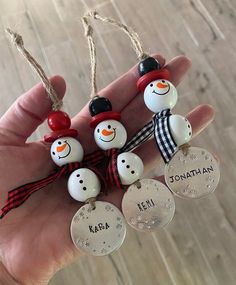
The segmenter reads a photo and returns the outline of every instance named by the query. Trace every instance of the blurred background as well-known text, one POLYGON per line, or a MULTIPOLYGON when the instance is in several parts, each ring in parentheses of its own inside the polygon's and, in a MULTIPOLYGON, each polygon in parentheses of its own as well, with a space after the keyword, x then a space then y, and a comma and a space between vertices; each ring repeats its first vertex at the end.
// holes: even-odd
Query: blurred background
MULTIPOLYGON (((89 79, 90 74, 88 48, 80 18, 88 9, 95 9, 103 15, 112 17, 133 27, 140 36, 146 50, 150 53, 159 52, 168 60, 179 54, 187 55, 193 62, 192 68, 179 87, 179 101, 174 111, 183 115, 199 104, 206 103, 212 104, 216 110, 216 118, 211 126, 193 141, 193 145, 201 146, 220 156, 222 176, 219 187, 213 195, 201 200, 189 201, 176 198, 176 214, 174 220, 164 229, 152 234, 138 233, 129 228, 124 245, 118 252, 102 258, 84 257, 77 262, 57 273, 49 285, 75 284, 88 285, 154 284, 169 285, 234 285, 236 278, 236 196, 235 192, 236 178, 235 110, 236 104, 236 0, 228 0, 84 0, 0 0, 0 110, 1 116, 17 97, 39 81, 28 65, 11 45, 4 32, 4 27, 10 27, 21 34, 27 47, 49 75, 58 74, 63 75, 67 82, 67 94, 65 98, 65 111, 72 115, 76 114, 88 100, 90 88, 89 79)), ((136 57, 126 36, 115 28, 95 21, 95 38, 98 50, 98 86, 102 88, 137 63, 136 57)), ((46 132, 46 127, 42 125, 31 139, 41 138, 46 132)))

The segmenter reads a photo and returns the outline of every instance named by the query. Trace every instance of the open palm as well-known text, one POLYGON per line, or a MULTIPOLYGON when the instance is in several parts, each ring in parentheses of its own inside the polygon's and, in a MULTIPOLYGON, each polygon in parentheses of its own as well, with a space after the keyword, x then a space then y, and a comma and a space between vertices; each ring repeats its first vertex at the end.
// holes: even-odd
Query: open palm
MULTIPOLYGON (((31 196, 23 205, 9 213, 0 223, 0 257, 5 268, 14 279, 24 284, 46 284, 51 277, 57 270, 73 260, 79 254, 72 243, 69 232, 70 222, 74 214, 81 204, 73 200, 69 195, 66 188, 66 178, 49 186, 31 196)), ((51 109, 51 104, 42 85, 37 85, 25 94, 21 96, 0 120, 0 177, 1 181, 0 198, 1 207, 3 206, 8 191, 19 186, 42 178, 48 175, 53 168, 53 164, 50 158, 49 150, 50 146, 42 142, 26 143, 27 139, 46 118, 51 109)), ((143 101, 143 96, 137 94, 135 83, 138 77, 137 68, 135 67, 100 92, 101 96, 108 97, 112 103, 114 111, 121 111, 122 121, 130 137, 151 118, 152 113, 145 108, 143 101)), ((93 132, 89 127, 90 117, 87 106, 72 119, 72 127, 77 129, 84 135, 77 138, 84 147, 86 153, 90 153, 96 149, 93 137, 93 132)), ((193 128, 193 134, 197 134, 213 120, 213 109, 207 105, 202 105, 193 110, 188 116, 193 128)), ((171 71, 171 80, 176 86, 190 67, 190 61, 184 57, 176 57, 165 66, 171 71)), ((154 140, 150 140, 136 150, 143 160, 145 165, 145 169, 149 170, 160 157, 154 140)), ((61 77, 55 76, 50 80, 60 98, 64 97, 65 89, 65 82, 61 77)), ((120 207, 122 192, 117 190, 102 198, 120 207)), ((162 65, 166 64, 164 59, 160 56, 156 56, 162 65)))

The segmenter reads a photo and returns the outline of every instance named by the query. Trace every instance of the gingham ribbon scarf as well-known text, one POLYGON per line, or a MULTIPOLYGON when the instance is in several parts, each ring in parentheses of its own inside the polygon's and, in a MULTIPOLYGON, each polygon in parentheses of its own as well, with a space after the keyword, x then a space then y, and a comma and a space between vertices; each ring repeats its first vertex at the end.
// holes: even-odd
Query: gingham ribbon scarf
POLYGON ((7 213, 13 209, 18 207, 24 203, 33 193, 39 190, 62 177, 71 173, 75 170, 81 167, 81 163, 73 163, 63 166, 57 170, 55 170, 48 176, 47 177, 40 180, 34 182, 28 183, 10 191, 8 193, 7 201, 5 205, 1 210, 0 217, 0 219, 4 217, 7 213))
POLYGON ((120 149, 113 148, 105 151, 103 150, 98 150, 90 154, 86 155, 86 159, 89 160, 89 164, 95 166, 101 163, 105 164, 106 173, 105 175, 106 181, 115 186, 119 189, 123 189, 124 188, 121 183, 118 173, 117 164, 117 158, 120 153, 121 153, 120 149))
MULTIPOLYGON (((85 156, 84 162, 80 162, 70 163, 65 165, 55 170, 49 175, 45 178, 41 179, 37 181, 31 182, 14 189, 8 192, 8 195, 6 203, 0 212, 0 219, 2 219, 7 213, 13 209, 18 207, 24 203, 33 193, 37 191, 58 180, 63 177, 69 176, 73 171, 86 165, 86 163, 95 165, 97 161, 101 160, 101 154, 96 152, 85 156)), ((95 169, 91 167, 87 167, 90 169, 98 176, 102 185, 105 190, 106 188, 106 184, 104 179, 100 172, 95 169)))
POLYGON ((154 134, 155 140, 161 154, 165 162, 168 163, 176 151, 177 149, 177 145, 170 131, 169 122, 169 117, 172 115, 169 108, 160 112, 159 112, 153 116, 153 120, 146 124, 142 129, 137 132, 134 136, 124 147, 121 151, 130 151, 146 141, 148 139, 154 134))

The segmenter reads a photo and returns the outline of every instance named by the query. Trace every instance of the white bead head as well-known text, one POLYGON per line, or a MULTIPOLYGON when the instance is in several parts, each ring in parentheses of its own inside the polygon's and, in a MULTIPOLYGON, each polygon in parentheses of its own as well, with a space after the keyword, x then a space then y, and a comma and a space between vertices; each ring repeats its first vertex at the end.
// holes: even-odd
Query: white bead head
POLYGON ((123 153, 118 155, 117 160, 117 168, 118 172, 122 185, 129 185, 135 182, 136 181, 142 176, 144 167, 143 164, 142 159, 141 161, 140 157, 133 153, 129 152, 125 152, 123 153))
POLYGON ((96 127, 94 131, 94 136, 96 144, 101 148, 101 149, 106 150, 114 148, 121 148, 125 145, 127 138, 127 133, 124 127, 119 121, 113 120, 106 120, 101 122, 96 126, 96 127))
POLYGON ((90 198, 95 197, 100 193, 101 185, 99 180, 97 176, 94 172, 89 169, 85 168, 82 168, 75 170, 70 176, 68 180, 68 190, 72 198, 73 198, 78 201, 83 202, 90 198))
POLYGON ((147 85, 144 91, 144 100, 145 104, 152 112, 157 113, 165 109, 171 109, 175 106, 178 97, 176 88, 175 87, 172 83, 167 80, 162 79, 158 79, 151 82, 147 85))
POLYGON ((63 137, 56 140, 55 140, 51 146, 51 155, 52 159, 56 165, 61 166, 62 166, 69 163, 76 162, 81 162, 83 158, 84 153, 83 149, 81 145, 75 138, 69 137, 63 137))

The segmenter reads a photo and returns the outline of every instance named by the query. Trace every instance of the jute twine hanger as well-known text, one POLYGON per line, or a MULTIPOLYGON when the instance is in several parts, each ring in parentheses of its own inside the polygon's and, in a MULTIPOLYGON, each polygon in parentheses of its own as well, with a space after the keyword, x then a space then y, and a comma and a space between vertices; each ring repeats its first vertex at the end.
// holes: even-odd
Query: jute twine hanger
POLYGON ((59 98, 45 73, 43 69, 40 65, 25 48, 23 40, 21 35, 20 35, 8 28, 7 27, 6 32, 9 36, 12 42, 16 47, 17 49, 23 56, 32 68, 38 75, 48 95, 52 102, 52 111, 56 111, 60 110, 63 104, 62 100, 60 99, 59 98))
POLYGON ((89 18, 92 18, 99 21, 107 23, 119 28, 120 29, 126 34, 127 34, 131 41, 132 46, 136 54, 139 61, 149 57, 150 56, 146 53, 145 53, 141 44, 138 34, 130 27, 109 17, 103 17, 99 15, 97 11, 91 11, 87 13, 81 18, 84 28, 86 38, 87 37, 90 55, 91 71, 91 92, 90 97, 91 99, 98 95, 97 92, 96 73, 97 65, 96 52, 96 48, 93 36, 93 29, 90 23, 89 22, 89 18))
MULTIPOLYGON (((96 48, 93 36, 93 29, 89 22, 89 18, 91 18, 106 23, 110 24, 122 30, 126 34, 127 34, 131 41, 132 46, 136 54, 139 61, 141 61, 151 56, 145 53, 141 44, 138 34, 130 27, 111 18, 107 17, 103 17, 99 15, 97 11, 90 11, 82 17, 83 27, 84 25, 85 36, 87 37, 90 54, 91 68, 91 93, 90 97, 91 99, 99 95, 97 94, 96 73, 97 62, 96 59, 96 48)), ((186 143, 178 148, 183 151, 184 155, 187 155, 189 150, 190 144, 186 143)))

